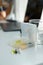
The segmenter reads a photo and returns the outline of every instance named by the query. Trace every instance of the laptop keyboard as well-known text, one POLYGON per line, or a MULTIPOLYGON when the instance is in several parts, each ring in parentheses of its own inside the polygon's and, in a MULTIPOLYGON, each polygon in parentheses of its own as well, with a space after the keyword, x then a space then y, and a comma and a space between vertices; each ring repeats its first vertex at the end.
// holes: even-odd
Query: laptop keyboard
POLYGON ((6 23, 2 24, 2 29, 5 31, 20 31, 21 30, 20 23, 21 22, 8 22, 10 23, 6 23))

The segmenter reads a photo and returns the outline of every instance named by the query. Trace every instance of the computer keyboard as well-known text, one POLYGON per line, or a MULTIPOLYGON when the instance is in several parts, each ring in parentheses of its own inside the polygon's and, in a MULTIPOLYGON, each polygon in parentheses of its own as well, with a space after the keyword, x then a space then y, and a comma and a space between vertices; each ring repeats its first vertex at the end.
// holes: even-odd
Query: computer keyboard
POLYGON ((10 20, 6 20, 8 21, 8 23, 4 23, 1 25, 3 30, 6 31, 20 31, 21 30, 20 23, 20 22, 10 20))

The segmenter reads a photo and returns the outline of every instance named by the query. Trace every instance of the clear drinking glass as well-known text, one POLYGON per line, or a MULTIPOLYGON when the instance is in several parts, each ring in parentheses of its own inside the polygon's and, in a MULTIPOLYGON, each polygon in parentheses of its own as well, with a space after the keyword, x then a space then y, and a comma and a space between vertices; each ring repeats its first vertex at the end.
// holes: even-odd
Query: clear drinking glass
POLYGON ((40 19, 32 19, 28 21, 30 22, 29 23, 35 24, 38 28, 39 22, 40 19))
POLYGON ((36 25, 34 25, 30 23, 22 23, 21 25, 22 37, 23 38, 25 39, 23 40, 28 42, 26 43, 35 43, 37 40, 37 29, 36 25))

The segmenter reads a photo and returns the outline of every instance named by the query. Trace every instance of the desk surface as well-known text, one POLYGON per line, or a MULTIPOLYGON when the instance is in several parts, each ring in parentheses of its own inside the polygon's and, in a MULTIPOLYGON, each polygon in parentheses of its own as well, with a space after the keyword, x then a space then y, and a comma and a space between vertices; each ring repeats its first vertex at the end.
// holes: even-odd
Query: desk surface
POLYGON ((19 54, 15 55, 14 53, 14 56, 11 52, 11 48, 12 49, 8 44, 10 41, 15 40, 20 38, 20 33, 18 32, 3 32, 1 29, 0 32, 0 65, 36 65, 42 63, 43 63, 43 46, 40 45, 38 46, 33 47, 26 49, 19 54))

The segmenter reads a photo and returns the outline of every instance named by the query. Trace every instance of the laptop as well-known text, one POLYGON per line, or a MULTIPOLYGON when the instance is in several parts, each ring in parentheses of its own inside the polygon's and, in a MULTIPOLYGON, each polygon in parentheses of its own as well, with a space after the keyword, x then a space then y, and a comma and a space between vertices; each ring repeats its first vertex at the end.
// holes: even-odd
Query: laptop
POLYGON ((9 23, 2 23, 1 26, 4 32, 5 30, 6 32, 9 31, 20 31, 21 29, 20 24, 21 23, 16 21, 16 20, 5 20, 9 23))

